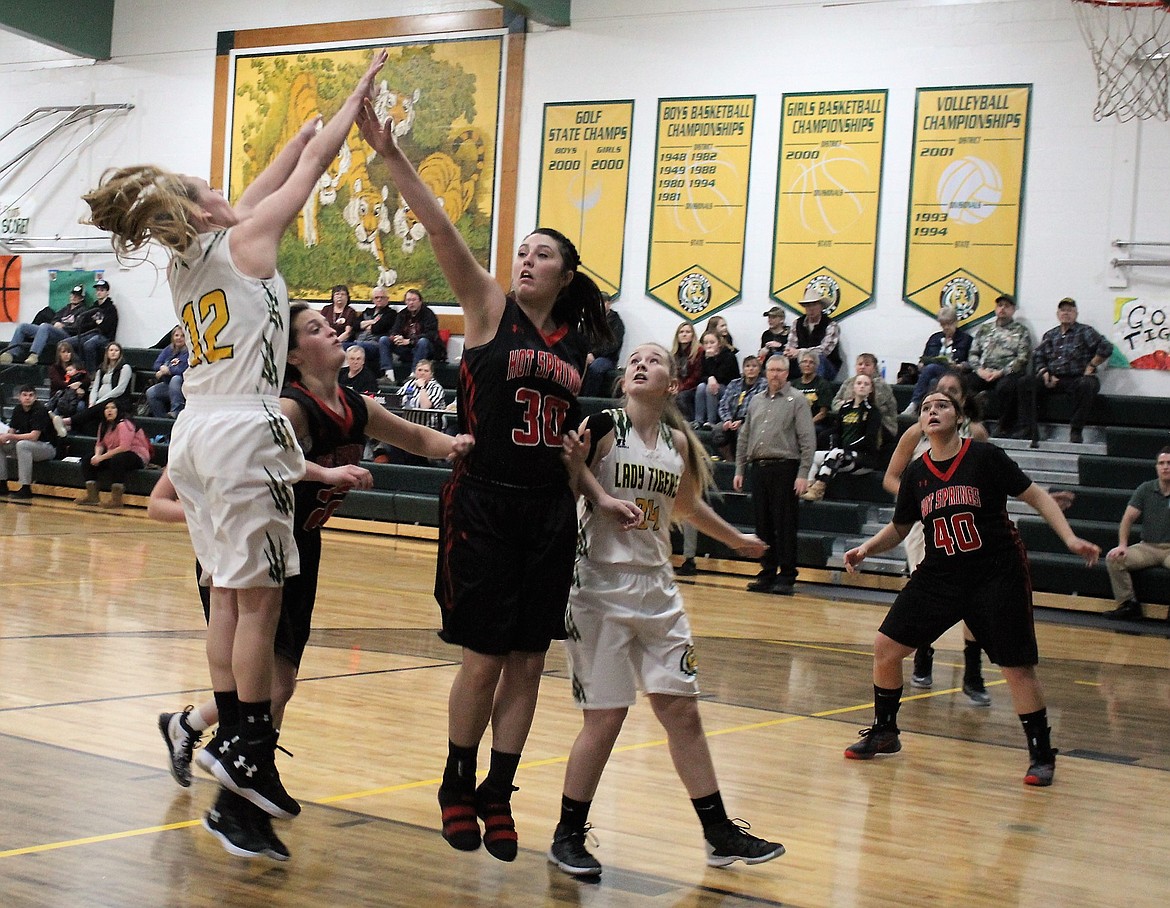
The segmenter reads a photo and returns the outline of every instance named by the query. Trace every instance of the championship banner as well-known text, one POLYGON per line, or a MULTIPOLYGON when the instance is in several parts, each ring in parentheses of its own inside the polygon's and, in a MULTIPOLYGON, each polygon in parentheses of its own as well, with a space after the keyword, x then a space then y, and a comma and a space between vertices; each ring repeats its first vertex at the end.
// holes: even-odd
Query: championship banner
POLYGON ((1031 84, 918 89, 917 96, 903 294, 905 301, 935 317, 942 305, 955 306, 962 326, 993 315, 996 296, 1016 293, 1019 241, 1030 106, 1031 84))
POLYGON ((647 294, 692 322, 707 317, 737 300, 741 294, 755 96, 659 99, 647 284, 647 294))
POLYGON ((574 242, 580 254, 582 270, 591 276, 602 290, 615 297, 620 293, 629 179, 629 169, 634 101, 613 101, 550 103, 545 104, 537 224, 559 230, 574 242))
POLYGON ((783 95, 771 288, 770 297, 796 312, 804 311, 798 302, 809 288, 817 290, 826 301, 825 312, 839 319, 871 302, 875 284, 877 235, 887 104, 886 90, 826 93, 795 93, 783 95))
POLYGON ((1139 298, 1117 297, 1115 301, 1114 329, 1113 333, 1114 351, 1109 365, 1141 369, 1170 370, 1170 303, 1143 300, 1139 298))

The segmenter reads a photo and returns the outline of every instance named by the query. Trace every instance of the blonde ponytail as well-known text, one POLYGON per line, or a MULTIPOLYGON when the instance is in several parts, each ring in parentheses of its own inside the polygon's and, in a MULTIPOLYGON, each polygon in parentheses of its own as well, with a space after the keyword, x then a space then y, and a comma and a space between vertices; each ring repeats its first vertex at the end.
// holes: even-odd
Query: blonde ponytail
POLYGON ((196 200, 195 189, 180 176, 152 165, 137 165, 123 168, 113 168, 104 172, 98 187, 81 197, 90 207, 90 219, 82 221, 111 233, 114 249, 120 260, 153 241, 181 253, 197 239, 198 231, 194 224, 200 213, 196 200))

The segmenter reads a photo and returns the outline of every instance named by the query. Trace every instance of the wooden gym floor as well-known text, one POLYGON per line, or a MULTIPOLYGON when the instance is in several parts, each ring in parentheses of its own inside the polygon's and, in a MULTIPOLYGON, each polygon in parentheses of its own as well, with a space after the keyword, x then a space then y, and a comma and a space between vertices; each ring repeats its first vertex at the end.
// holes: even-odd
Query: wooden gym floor
POLYGON ((788 847, 785 857, 757 867, 707 868, 698 823, 671 766, 661 731, 644 703, 632 710, 591 814, 604 873, 598 884, 573 880, 550 866, 544 856, 557 818, 564 763, 579 724, 560 651, 554 645, 514 804, 522 850, 514 865, 451 850, 438 835, 435 795, 446 749, 445 702, 459 654, 434 636, 433 543, 327 533, 314 632, 281 738, 296 758, 280 757, 281 775, 305 812, 277 828, 294 854, 288 864, 232 858, 197 824, 215 788, 199 771, 190 790, 171 780, 155 717, 208 696, 202 627, 185 530, 148 523, 140 508, 113 515, 39 497, 31 505, 0 502, 0 889, 5 905, 92 906, 557 905, 608 906, 1163 905, 1170 845, 1170 644, 1164 634, 1141 636, 1041 623, 1042 672, 1060 757, 1052 789, 1025 788, 1026 749, 999 674, 988 667, 992 709, 973 709, 960 694, 961 642, 954 629, 939 644, 932 692, 908 696, 901 713, 903 753, 872 763, 845 761, 841 751, 871 719, 870 645, 884 607, 826 598, 830 588, 807 586, 792 600, 746 594, 742 579, 702 575, 684 591, 695 629, 704 695, 702 710, 729 812, 788 847))

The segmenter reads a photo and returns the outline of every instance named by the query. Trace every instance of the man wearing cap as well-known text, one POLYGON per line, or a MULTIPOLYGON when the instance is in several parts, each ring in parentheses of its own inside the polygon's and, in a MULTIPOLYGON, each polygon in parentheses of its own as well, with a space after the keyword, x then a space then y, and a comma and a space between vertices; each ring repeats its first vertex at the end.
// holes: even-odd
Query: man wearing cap
POLYGON ((808 288, 800 301, 805 313, 797 318, 790 334, 785 352, 790 360, 797 361, 802 353, 811 351, 819 354, 818 374, 830 381, 834 380, 842 364, 839 348, 839 328, 828 315, 824 314, 824 298, 814 289, 808 288))
MULTIPOLYGON (((1046 332, 1034 353, 1034 374, 1027 385, 1038 398, 1049 393, 1064 393, 1073 396, 1073 410, 1070 420, 1070 442, 1080 444, 1083 439, 1083 429, 1089 412, 1100 390, 1097 368, 1112 354, 1112 344, 1093 328, 1077 321, 1078 311, 1075 299, 1067 297, 1058 302, 1057 312, 1058 326, 1046 332)), ((1020 401, 1019 428, 1015 434, 1022 438, 1031 436, 1034 413, 1027 395, 1022 395, 1020 401)))
POLYGON ((96 373, 107 344, 115 339, 118 322, 118 313, 110 294, 110 285, 103 279, 95 282, 93 286, 96 294, 96 304, 85 311, 78 339, 86 369, 91 374, 96 373))
POLYGON ((768 328, 762 333, 758 358, 761 368, 765 365, 768 357, 775 353, 783 352, 788 344, 790 330, 785 322, 786 318, 784 309, 779 306, 773 306, 762 314, 768 319, 768 328))
POLYGON ((23 362, 31 365, 39 362, 42 352, 47 348, 53 350, 59 341, 68 339, 76 345, 76 339, 81 330, 86 309, 84 287, 78 284, 71 289, 69 304, 58 312, 47 306, 37 314, 32 323, 22 323, 18 325, 6 350, 0 357, 0 364, 23 362))
POLYGON ((1014 430, 1018 411, 1019 385, 1024 376, 1032 346, 1030 334, 1024 325, 1014 320, 1016 305, 1014 298, 1005 294, 996 299, 995 319, 982 324, 975 335, 967 361, 972 371, 968 376, 970 394, 995 393, 1000 416, 995 435, 1002 438, 1014 430))

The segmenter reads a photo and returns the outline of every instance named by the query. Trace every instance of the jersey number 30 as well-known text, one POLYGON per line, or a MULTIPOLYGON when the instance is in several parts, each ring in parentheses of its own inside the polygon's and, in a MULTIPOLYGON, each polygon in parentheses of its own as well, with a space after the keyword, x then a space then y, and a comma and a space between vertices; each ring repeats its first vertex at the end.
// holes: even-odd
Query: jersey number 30
POLYGON ((983 544, 975 523, 974 515, 970 512, 960 512, 947 517, 935 517, 932 522, 933 538, 934 547, 950 557, 957 552, 969 552, 979 549, 983 544))
POLYGON ((516 391, 515 398, 524 408, 522 416, 523 426, 512 430, 512 439, 515 444, 525 446, 534 446, 542 443, 550 447, 559 447, 562 442, 561 437, 564 430, 565 416, 569 408, 569 402, 553 395, 542 395, 532 388, 521 388, 516 391))
POLYGON ((234 353, 233 345, 218 345, 218 336, 230 321, 226 297, 222 290, 216 290, 203 295, 196 303, 187 302, 182 311, 182 319, 190 342, 189 365, 193 367, 203 362, 209 363, 231 358, 234 353))

